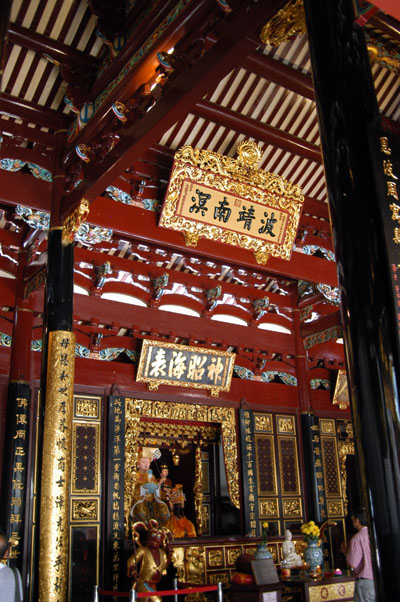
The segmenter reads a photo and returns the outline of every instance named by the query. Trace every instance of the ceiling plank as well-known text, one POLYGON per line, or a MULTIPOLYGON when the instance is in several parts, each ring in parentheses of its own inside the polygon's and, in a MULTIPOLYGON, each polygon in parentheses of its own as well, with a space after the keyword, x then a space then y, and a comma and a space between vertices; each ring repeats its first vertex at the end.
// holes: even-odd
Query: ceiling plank
POLYGON ((192 112, 205 119, 212 121, 220 126, 224 126, 250 137, 260 140, 277 147, 320 164, 322 160, 321 152, 319 147, 304 140, 254 119, 245 116, 220 105, 208 101, 202 100, 196 104, 192 112))
POLYGON ((47 54, 61 64, 76 68, 94 69, 97 62, 94 58, 87 54, 71 47, 51 38, 24 27, 16 23, 10 23, 8 30, 9 41, 16 44, 33 51, 43 56, 47 54))

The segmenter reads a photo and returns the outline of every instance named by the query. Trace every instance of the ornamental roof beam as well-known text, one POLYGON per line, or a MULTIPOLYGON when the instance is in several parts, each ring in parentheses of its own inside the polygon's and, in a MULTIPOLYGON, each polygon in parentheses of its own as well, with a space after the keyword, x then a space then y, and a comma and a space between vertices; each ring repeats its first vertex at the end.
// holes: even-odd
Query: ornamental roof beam
POLYGON ((256 48, 257 42, 246 37, 258 32, 262 26, 285 3, 280 0, 265 0, 249 6, 245 2, 221 24, 219 31, 219 40, 188 70, 177 75, 156 105, 140 119, 126 125, 120 131, 120 141, 105 157, 101 163, 85 164, 83 181, 68 195, 63 198, 61 209, 62 220, 77 207, 83 197, 92 201, 125 170, 136 160, 138 160, 148 147, 156 143, 162 134, 171 126, 210 90, 246 56, 256 48))

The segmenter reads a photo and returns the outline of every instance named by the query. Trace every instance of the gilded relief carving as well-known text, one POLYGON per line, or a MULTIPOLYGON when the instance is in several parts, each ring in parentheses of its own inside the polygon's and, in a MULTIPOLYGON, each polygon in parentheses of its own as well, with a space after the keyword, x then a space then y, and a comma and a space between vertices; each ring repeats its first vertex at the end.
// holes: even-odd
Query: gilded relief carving
POLYGON ((328 517, 339 517, 344 516, 343 509, 343 504, 342 500, 338 500, 332 501, 328 500, 327 504, 328 510, 328 517))
POLYGON ((198 584, 203 584, 205 581, 205 551, 203 546, 191 546, 185 549, 185 581, 189 583, 198 584))
POLYGON ((219 549, 215 550, 208 550, 208 563, 209 567, 214 568, 223 566, 223 551, 222 549, 219 549))
POLYGON ((287 434, 291 434, 295 435, 296 431, 295 432, 295 427, 294 416, 277 416, 277 427, 278 433, 287 434))
POLYGON ((85 417, 99 419, 99 409, 100 397, 92 397, 94 398, 77 396, 75 394, 74 398, 75 402, 75 418, 81 418, 85 417))
POLYGON ((284 499, 283 502, 283 511, 284 517, 288 518, 289 517, 298 517, 302 516, 301 504, 301 500, 299 499, 284 499))
MULTIPOLYGON (((218 424, 221 430, 228 489, 232 503, 238 508, 240 507, 239 482, 237 467, 236 419, 234 408, 204 406, 196 404, 170 403, 157 401, 126 398, 125 418, 126 422, 125 445, 125 491, 124 504, 127 530, 128 520, 131 502, 135 485, 138 448, 138 437, 140 433, 140 418, 162 419, 172 421, 203 422, 209 424, 218 424)), ((176 425, 177 429, 181 425, 176 425)))
POLYGON ((343 515, 346 516, 348 507, 347 488, 347 482, 346 459, 348 454, 355 455, 355 448, 354 441, 339 441, 339 455, 340 471, 342 487, 343 496, 344 511, 343 515))
POLYGON ((259 500, 259 510, 260 518, 278 518, 279 516, 278 503, 278 499, 273 499, 269 500, 259 500))
POLYGON ((220 582, 225 585, 229 585, 230 581, 229 571, 222 571, 224 572, 213 573, 209 573, 208 576, 209 584, 212 585, 216 585, 220 582))
POLYGON ((260 36, 262 42, 273 46, 277 46, 287 41, 292 37, 296 35, 303 35, 306 31, 306 27, 303 0, 290 0, 262 29, 260 36))
POLYGON ((334 419, 320 419, 319 422, 320 430, 321 434, 330 435, 335 435, 335 423, 334 419))
POLYGON ((226 555, 227 561, 227 566, 235 566, 238 558, 241 554, 241 548, 229 548, 231 549, 227 549, 227 557, 226 555))
POLYGON ((271 414, 254 414, 254 427, 256 432, 268 432, 273 433, 273 423, 271 414))
POLYGON ((72 499, 72 509, 71 516, 73 521, 97 521, 99 517, 98 516, 98 499, 72 499))

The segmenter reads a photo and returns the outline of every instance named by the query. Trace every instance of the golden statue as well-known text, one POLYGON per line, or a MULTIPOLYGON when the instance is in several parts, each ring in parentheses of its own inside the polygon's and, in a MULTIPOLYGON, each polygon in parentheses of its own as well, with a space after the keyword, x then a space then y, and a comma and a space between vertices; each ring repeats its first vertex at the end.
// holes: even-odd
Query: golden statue
MULTIPOLYGON (((135 544, 135 551, 128 560, 127 567, 128 577, 133 578, 134 582, 132 589, 134 589, 138 592, 155 592, 158 584, 162 576, 166 573, 172 554, 172 548, 171 543, 173 539, 172 535, 169 530, 164 527, 160 528, 156 520, 150 519, 147 524, 142 522, 138 522, 133 525, 133 537, 135 544), (145 534, 145 539, 144 546, 141 542, 141 532, 145 534)), ((145 602, 161 602, 161 598, 155 594, 144 598, 145 602)))
POLYGON ((166 524, 170 515, 167 504, 161 500, 160 493, 160 485, 154 475, 150 467, 153 456, 153 448, 144 448, 140 449, 137 464, 136 481, 130 514, 133 522, 143 522, 148 523, 150 519, 156 519, 161 526, 166 524))

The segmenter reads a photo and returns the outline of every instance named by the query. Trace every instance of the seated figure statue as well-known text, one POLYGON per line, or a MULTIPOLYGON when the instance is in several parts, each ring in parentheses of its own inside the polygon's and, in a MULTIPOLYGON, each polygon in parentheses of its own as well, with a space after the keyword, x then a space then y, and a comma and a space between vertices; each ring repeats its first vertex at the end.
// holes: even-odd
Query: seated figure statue
POLYGON ((300 555, 296 553, 294 544, 292 540, 292 534, 290 530, 285 530, 284 539, 282 546, 283 562, 287 568, 293 568, 303 565, 300 555))
POLYGON ((140 521, 146 523, 151 519, 157 520, 160 526, 165 525, 170 515, 167 504, 161 500, 159 485, 150 468, 150 464, 152 459, 151 452, 151 448, 143 448, 139 453, 137 466, 136 481, 130 514, 133 522, 140 521))
POLYGON ((181 484, 176 484, 174 488, 171 490, 170 497, 170 506, 172 513, 166 525, 168 529, 172 532, 174 538, 195 537, 197 536, 194 524, 184 515, 185 497, 181 484))

